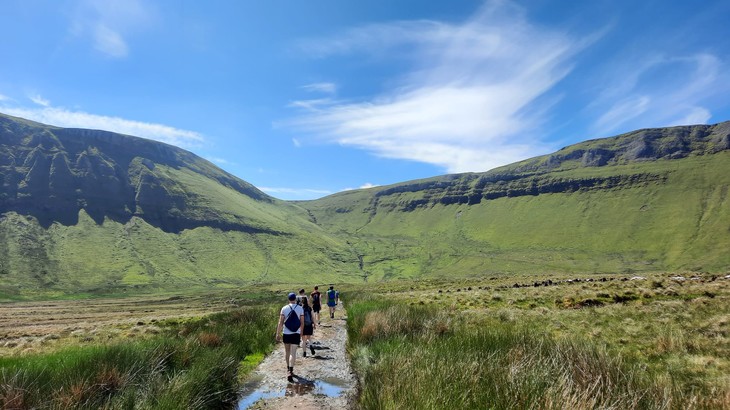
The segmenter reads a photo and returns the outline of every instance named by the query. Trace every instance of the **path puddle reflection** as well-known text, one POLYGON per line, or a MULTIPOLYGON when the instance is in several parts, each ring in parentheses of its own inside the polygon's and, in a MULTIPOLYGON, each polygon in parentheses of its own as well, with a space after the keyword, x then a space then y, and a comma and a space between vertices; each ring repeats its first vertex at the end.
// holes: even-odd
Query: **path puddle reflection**
POLYGON ((238 403, 237 410, 243 410, 247 409, 259 400, 288 396, 295 396, 309 394, 320 395, 330 397, 337 397, 341 395, 348 386, 347 382, 338 378, 326 378, 319 380, 310 380, 299 377, 296 378, 294 383, 288 383, 284 390, 269 390, 262 386, 263 377, 259 376, 252 379, 245 383, 241 391, 241 398, 238 403))

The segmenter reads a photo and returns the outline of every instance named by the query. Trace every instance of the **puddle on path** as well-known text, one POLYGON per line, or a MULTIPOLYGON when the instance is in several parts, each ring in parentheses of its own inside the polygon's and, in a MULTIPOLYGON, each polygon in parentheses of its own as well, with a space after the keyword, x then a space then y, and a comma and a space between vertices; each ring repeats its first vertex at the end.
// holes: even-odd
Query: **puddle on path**
POLYGON ((261 399, 267 399, 308 394, 321 395, 329 397, 339 397, 349 385, 344 380, 337 378, 326 378, 319 380, 311 380, 300 378, 294 383, 288 383, 284 390, 268 390, 260 384, 264 378, 261 376, 257 376, 245 383, 241 391, 241 398, 238 403, 237 410, 245 410, 261 399))

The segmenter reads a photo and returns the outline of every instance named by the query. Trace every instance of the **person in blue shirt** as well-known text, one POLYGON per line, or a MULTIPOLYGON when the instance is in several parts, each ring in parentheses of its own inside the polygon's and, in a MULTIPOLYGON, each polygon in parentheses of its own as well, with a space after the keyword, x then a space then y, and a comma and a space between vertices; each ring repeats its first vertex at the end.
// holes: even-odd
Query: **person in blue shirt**
POLYGON ((331 285, 326 293, 327 297, 327 304, 329 308, 330 314, 330 318, 334 318, 335 309, 337 304, 337 293, 331 285))

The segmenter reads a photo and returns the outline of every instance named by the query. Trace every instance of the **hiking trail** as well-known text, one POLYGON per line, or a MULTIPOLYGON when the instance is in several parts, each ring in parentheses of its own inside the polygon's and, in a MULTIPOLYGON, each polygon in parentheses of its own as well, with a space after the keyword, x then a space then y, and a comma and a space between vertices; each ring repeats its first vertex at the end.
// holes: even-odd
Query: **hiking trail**
POLYGON ((307 357, 302 356, 303 349, 298 349, 294 372, 297 376, 294 383, 289 383, 286 378, 287 372, 283 345, 279 342, 272 351, 249 376, 243 388, 238 406, 238 410, 283 409, 313 410, 342 409, 350 408, 356 394, 356 383, 346 351, 347 332, 346 327, 346 312, 341 302, 337 307, 334 320, 330 318, 326 305, 321 313, 321 323, 314 332, 313 343, 316 355, 312 357, 311 352, 307 351, 307 357))

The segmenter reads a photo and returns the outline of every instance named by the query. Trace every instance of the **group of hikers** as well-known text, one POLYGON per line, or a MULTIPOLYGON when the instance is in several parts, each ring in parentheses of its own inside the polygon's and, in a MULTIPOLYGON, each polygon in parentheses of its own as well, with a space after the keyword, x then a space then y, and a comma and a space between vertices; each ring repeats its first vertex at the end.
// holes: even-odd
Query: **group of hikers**
MULTIPOLYGON (((311 338, 317 326, 321 324, 320 312, 322 307, 322 299, 323 295, 316 285, 313 290, 308 296, 304 289, 300 289, 299 294, 288 293, 288 303, 282 307, 275 335, 277 342, 283 341, 288 372, 287 378, 288 382, 294 382, 294 370, 297 348, 303 347, 303 356, 307 357, 307 348, 311 351, 312 357, 316 354, 311 338)), ((334 286, 330 286, 325 295, 327 305, 329 309, 330 318, 334 319, 335 311, 339 301, 339 292, 335 290, 334 286)))

